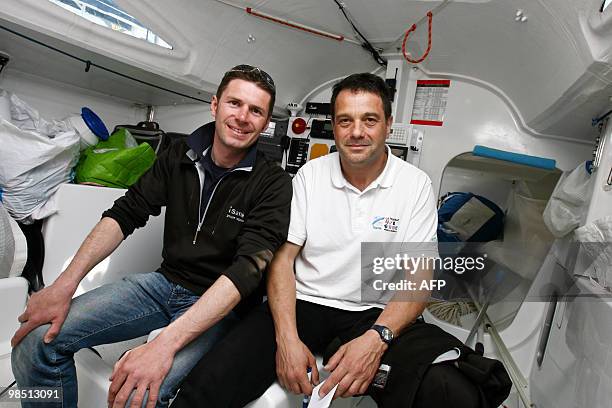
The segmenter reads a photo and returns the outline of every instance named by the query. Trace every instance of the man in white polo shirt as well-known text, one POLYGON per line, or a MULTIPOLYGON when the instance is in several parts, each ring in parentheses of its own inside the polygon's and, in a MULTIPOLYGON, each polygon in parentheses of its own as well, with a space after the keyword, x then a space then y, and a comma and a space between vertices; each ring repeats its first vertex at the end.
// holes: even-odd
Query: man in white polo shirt
MULTIPOLYGON (((430 179, 424 172, 391 154, 385 143, 389 125, 383 116, 375 117, 378 113, 363 111, 368 115, 361 125, 355 125, 347 112, 336 111, 335 135, 338 152, 308 163, 294 176, 291 221, 285 250, 292 248, 289 261, 295 260, 297 299, 349 311, 360 311, 375 307, 384 308, 385 304, 378 301, 362 299, 361 247, 363 242, 380 243, 392 242, 435 243, 427 245, 431 256, 437 256, 436 245, 437 212, 430 179), (373 137, 367 138, 361 127, 373 133, 373 137)), ((365 108, 381 100, 376 94, 363 92, 350 95, 347 90, 347 97, 343 94, 335 101, 339 108, 356 109, 350 104, 365 108)), ((420 307, 414 319, 421 314, 420 307)))
MULTIPOLYGON (((319 390, 320 397, 333 390, 334 398, 368 394, 382 407, 485 407, 492 399, 451 363, 431 364, 439 355, 456 348, 464 354, 472 352, 456 339, 435 326, 423 322, 420 316, 426 305, 428 291, 413 291, 412 297, 391 301, 364 295, 365 277, 362 273, 362 243, 370 242, 387 249, 390 243, 412 243, 426 249, 429 242, 429 256, 435 256, 437 213, 430 179, 425 173, 392 155, 385 143, 392 123, 389 92, 383 80, 373 74, 353 74, 334 86, 331 102, 335 141, 338 152, 308 162, 294 177, 290 226, 287 241, 275 255, 268 274, 268 302, 255 310, 197 365, 184 382, 173 407, 208 406, 239 407, 258 397, 276 380, 290 392, 310 395, 320 378, 313 353, 330 356, 324 368, 332 373, 319 390)), ((417 279, 431 277, 431 270, 422 267, 412 271, 417 279)))

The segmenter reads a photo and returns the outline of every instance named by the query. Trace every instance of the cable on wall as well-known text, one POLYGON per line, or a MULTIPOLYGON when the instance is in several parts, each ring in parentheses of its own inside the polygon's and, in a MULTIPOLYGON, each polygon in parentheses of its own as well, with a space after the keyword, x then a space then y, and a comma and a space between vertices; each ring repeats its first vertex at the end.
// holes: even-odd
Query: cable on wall
POLYGON ((251 7, 245 7, 226 0, 215 0, 218 2, 247 12, 247 14, 267 20, 284 26, 303 31, 316 35, 341 42, 348 42, 353 43, 362 47, 372 54, 377 63, 386 68, 387 62, 384 58, 380 56, 379 52, 361 33, 353 22, 346 10, 343 4, 335 0, 334 1, 341 11, 355 32, 362 40, 361 42, 341 35, 315 28, 289 20, 283 19, 267 13, 256 10, 251 7))
POLYGON ((363 42, 361 46, 369 52, 370 52, 375 61, 380 65, 386 67, 388 62, 380 55, 378 51, 359 30, 349 16, 346 10, 346 6, 342 3, 337 0, 333 0, 336 4, 357 35, 362 38, 363 42))

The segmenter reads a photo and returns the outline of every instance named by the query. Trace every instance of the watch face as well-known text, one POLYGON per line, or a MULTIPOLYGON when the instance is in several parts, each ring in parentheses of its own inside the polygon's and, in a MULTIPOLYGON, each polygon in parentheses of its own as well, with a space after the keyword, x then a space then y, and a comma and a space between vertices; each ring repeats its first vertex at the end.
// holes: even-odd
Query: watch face
POLYGON ((387 341, 389 341, 393 340, 393 333, 387 328, 383 328, 382 333, 382 337, 387 341))

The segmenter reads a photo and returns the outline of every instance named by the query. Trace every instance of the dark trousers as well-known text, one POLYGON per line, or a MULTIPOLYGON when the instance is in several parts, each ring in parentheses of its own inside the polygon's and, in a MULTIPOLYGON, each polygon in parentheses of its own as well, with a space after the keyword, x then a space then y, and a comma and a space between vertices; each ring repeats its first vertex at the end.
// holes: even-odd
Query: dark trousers
MULTIPOLYGON (((198 363, 184 381, 172 407, 241 407, 262 395, 276 379, 275 361, 276 345, 273 320, 266 302, 255 309, 198 363)), ((392 366, 385 390, 370 387, 368 393, 382 407, 440 407, 479 408, 479 389, 453 366, 445 364, 430 366, 431 361, 440 354, 451 349, 457 340, 437 327, 420 321, 411 326, 394 341, 383 357, 383 362, 392 366)), ((330 357, 339 346, 359 336, 371 327, 382 310, 375 308, 362 311, 345 311, 298 300, 296 306, 296 319, 299 336, 303 343, 314 353, 330 357)))

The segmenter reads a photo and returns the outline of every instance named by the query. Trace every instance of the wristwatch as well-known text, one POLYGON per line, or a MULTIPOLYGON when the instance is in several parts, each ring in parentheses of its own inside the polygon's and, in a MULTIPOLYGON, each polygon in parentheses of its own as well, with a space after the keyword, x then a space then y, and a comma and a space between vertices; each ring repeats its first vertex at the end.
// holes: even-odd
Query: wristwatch
POLYGON ((375 324, 370 328, 376 331, 379 335, 382 341, 390 345, 390 344, 394 338, 394 334, 392 330, 385 326, 375 324))

